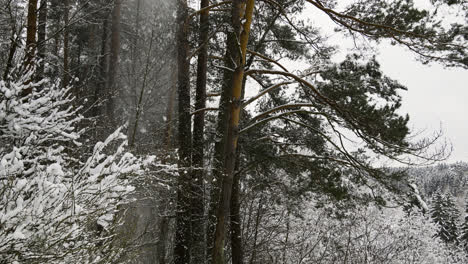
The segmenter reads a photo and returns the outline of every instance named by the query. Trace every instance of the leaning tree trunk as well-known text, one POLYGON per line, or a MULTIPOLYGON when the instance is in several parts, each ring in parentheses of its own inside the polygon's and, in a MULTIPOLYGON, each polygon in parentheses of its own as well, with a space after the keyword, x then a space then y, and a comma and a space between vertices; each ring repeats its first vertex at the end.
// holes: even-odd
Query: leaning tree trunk
POLYGON ((187 25, 185 22, 188 16, 188 8, 186 0, 178 0, 177 15, 178 31, 177 29, 178 75, 178 139, 179 147, 178 151, 179 159, 179 176, 177 186, 176 230, 174 252, 174 260, 175 264, 190 264, 191 217, 190 202, 191 202, 190 187, 191 147, 191 128, 190 105, 189 68, 189 54, 188 31, 187 25))
MULTIPOLYGON (((204 263, 206 259, 205 254, 204 216, 204 161, 204 134, 205 116, 203 110, 194 115, 193 147, 192 168, 193 166, 192 177, 192 263, 204 263)), ((195 109, 204 109, 206 105, 207 62, 209 34, 209 11, 207 10, 200 14, 200 20, 199 43, 200 48, 198 58, 196 88, 195 109)), ((209 6, 209 0, 202 0, 200 4, 200 10, 209 6)))
POLYGON ((236 155, 237 143, 239 128, 239 121, 241 106, 242 85, 244 76, 244 69, 247 47, 255 2, 255 0, 233 0, 232 5, 232 32, 228 32, 228 36, 227 48, 230 52, 231 58, 235 65, 230 89, 231 93, 228 110, 230 114, 227 132, 224 172, 222 188, 217 210, 217 219, 212 258, 214 264, 224 264, 224 247, 226 235, 226 222, 230 212, 230 206, 236 155))
POLYGON ((18 45, 19 47, 18 43, 20 42, 19 36, 20 38, 20 34, 18 34, 13 30, 11 34, 11 42, 8 55, 6 66, 3 75, 3 80, 7 80, 9 76, 11 68, 13 67, 13 61, 18 45))

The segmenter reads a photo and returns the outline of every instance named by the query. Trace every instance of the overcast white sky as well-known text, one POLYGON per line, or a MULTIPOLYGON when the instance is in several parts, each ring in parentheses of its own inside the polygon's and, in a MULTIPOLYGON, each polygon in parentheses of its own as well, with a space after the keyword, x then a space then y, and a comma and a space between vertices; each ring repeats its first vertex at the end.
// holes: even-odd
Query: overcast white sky
POLYGON ((389 76, 399 81, 408 87, 408 91, 401 93, 403 100, 403 110, 410 114, 410 126, 415 130, 426 130, 427 134, 437 130, 442 126, 445 136, 453 145, 454 150, 448 162, 464 161, 468 161, 468 71, 454 68, 444 68, 438 64, 428 65, 423 65, 415 60, 412 54, 401 48, 388 45, 381 45, 380 54, 378 58, 381 63, 383 71, 389 76))

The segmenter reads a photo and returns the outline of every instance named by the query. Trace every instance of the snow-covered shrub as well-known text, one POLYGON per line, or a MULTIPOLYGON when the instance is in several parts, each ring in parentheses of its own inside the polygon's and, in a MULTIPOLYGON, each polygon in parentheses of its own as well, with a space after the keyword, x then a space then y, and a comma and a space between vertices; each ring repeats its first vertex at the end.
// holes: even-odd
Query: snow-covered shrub
POLYGON ((332 203, 323 207, 317 208, 314 202, 306 202, 298 216, 285 207, 275 205, 271 213, 267 212, 267 205, 257 208, 263 212, 260 218, 253 214, 253 219, 261 219, 261 226, 251 225, 255 230, 246 230, 245 234, 247 243, 252 240, 253 233, 256 243, 246 246, 247 257, 252 258, 253 253, 258 263, 300 263, 304 264, 315 263, 337 263, 358 264, 362 263, 389 264, 437 264, 446 263, 457 264, 468 263, 463 251, 456 247, 449 246, 435 236, 438 229, 428 216, 418 211, 407 212, 401 208, 378 208, 372 205, 345 210, 341 209, 337 210, 332 203), (334 215, 335 210, 338 214, 334 215))
POLYGON ((46 79, 36 82, 32 81, 33 72, 29 72, 14 80, 0 82, 0 263, 108 263, 119 257, 123 250, 115 231, 119 225, 120 206, 128 201, 127 194, 134 190, 129 180, 142 171, 143 162, 125 151, 126 137, 118 130, 112 134, 103 142, 97 143, 92 153, 85 157, 76 158, 80 148, 79 140, 81 132, 75 128, 81 118, 73 107, 69 89, 63 89, 57 84, 46 79))

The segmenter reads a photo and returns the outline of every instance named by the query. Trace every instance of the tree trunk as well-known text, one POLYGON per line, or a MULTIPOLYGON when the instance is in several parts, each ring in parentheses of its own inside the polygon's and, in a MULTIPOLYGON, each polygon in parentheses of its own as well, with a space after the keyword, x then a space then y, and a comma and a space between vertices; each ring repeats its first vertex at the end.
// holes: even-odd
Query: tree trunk
MULTIPOLYGON (((231 214, 230 218, 231 236, 231 246, 232 264, 244 264, 244 254, 242 240, 242 226, 241 228, 242 221, 240 215, 240 179, 241 175, 240 173, 241 161, 240 157, 241 151, 241 146, 237 147, 236 155, 235 170, 233 178, 233 183, 231 201, 231 214)), ((246 79, 244 77, 242 84, 241 100, 244 100, 245 96, 246 79)), ((246 64, 244 68, 245 69, 249 66, 246 64)), ((244 110, 241 110, 241 115, 244 110)))
POLYGON ((230 52, 231 58, 235 65, 230 89, 231 93, 228 110, 230 113, 227 133, 224 172, 222 188, 217 210, 217 219, 214 242, 214 247, 212 255, 213 263, 218 264, 224 264, 224 248, 226 233, 226 221, 230 213, 230 206, 236 155, 237 142, 239 129, 239 122, 241 102, 242 86, 244 75, 245 58, 249 36, 255 0, 234 0, 232 3, 232 28, 233 32, 228 32, 228 36, 227 48, 230 52))
MULTIPOLYGON (((131 75, 133 87, 138 87, 139 77, 136 73, 136 68, 141 62, 138 56, 137 60, 138 44, 140 24, 140 16, 141 0, 137 0, 136 3, 135 21, 133 30, 134 32, 132 38, 132 44, 130 52, 131 66, 131 75)), ((130 148, 134 148, 139 120, 140 110, 142 97, 146 84, 144 80, 138 101, 135 111, 135 117, 133 129, 129 126, 129 130, 128 133, 130 140, 129 144, 130 148)), ((149 67, 148 63, 150 59, 150 56, 147 56, 147 63, 145 67, 145 71, 144 78, 146 80, 148 76, 148 71, 149 67)), ((153 43, 153 37, 150 38, 151 44, 153 43)), ((152 35, 154 34, 154 29, 151 29, 152 35)), ((132 123, 131 117, 128 123, 132 123)), ((149 55, 151 52, 151 47, 149 50, 149 55)))
MULTIPOLYGON (((145 69, 142 82, 141 89, 139 94, 138 101, 136 106, 135 119, 132 133, 131 134, 131 139, 129 145, 133 149, 135 145, 137 131, 139 123, 140 116, 143 111, 143 101, 144 93, 147 87, 147 82, 149 78, 151 62, 151 57, 147 56, 145 65, 145 69)), ((152 49, 153 45, 155 29, 153 28, 151 31, 151 35, 150 39, 149 48, 150 53, 152 49)))
MULTIPOLYGON (((201 264, 206 260, 205 251, 205 247, 204 216, 204 169, 204 131, 205 119, 204 110, 194 115, 193 150, 192 165, 193 163, 192 180, 192 262, 201 264)), ((201 47, 198 57, 197 72, 196 88, 195 109, 202 109, 206 107, 206 93, 207 71, 208 42, 209 34, 209 12, 205 11, 200 14, 199 43, 201 47)), ((200 10, 210 5, 209 0, 202 0, 200 4, 200 10)))
POLYGON ((8 79, 10 72, 10 71, 13 66, 13 62, 14 56, 16 52, 18 45, 20 34, 16 34, 15 31, 12 31, 11 42, 8 55, 7 61, 3 76, 3 80, 5 81, 8 79))
POLYGON ((38 1, 36 0, 29 0, 28 7, 27 23, 26 44, 26 53, 25 68, 28 69, 31 65, 33 61, 35 53, 36 46, 37 20, 37 5, 38 1))
MULTIPOLYGON (((207 220, 207 254, 206 252, 207 259, 207 263, 212 263, 212 258, 214 246, 214 237, 216 225, 216 217, 218 205, 218 201, 220 200, 221 187, 223 176, 226 147, 227 138, 227 134, 229 115, 228 106, 231 92, 230 87, 232 80, 232 73, 230 70, 224 69, 222 84, 222 89, 218 113, 218 120, 216 130, 214 151, 213 158, 213 166, 211 176, 212 176, 211 183, 208 215, 207 220)), ((229 49, 227 49, 224 60, 225 62, 226 68, 233 68, 234 66, 230 58, 231 54, 229 49)), ((231 35, 228 35, 228 41, 230 41, 231 35)))
POLYGON ((251 264, 255 263, 256 254, 257 250, 257 245, 258 229, 260 224, 260 220, 262 215, 261 208, 262 210, 262 205, 263 201, 262 196, 261 194, 258 203, 256 218, 255 225, 253 243, 253 247, 251 256, 249 264, 251 264))
POLYGON ((38 17, 38 31, 37 52, 38 58, 41 60, 39 64, 37 74, 37 78, 39 79, 43 78, 45 68, 44 67, 45 63, 44 58, 45 60, 46 46, 46 34, 47 18, 48 8, 47 4, 47 0, 41 0, 40 5, 38 17))
POLYGON ((169 155, 170 151, 173 147, 173 139, 174 135, 173 129, 174 125, 173 122, 174 106, 176 97, 177 87, 177 70, 171 66, 172 76, 172 80, 166 111, 166 117, 164 135, 164 150, 165 160, 169 155))
POLYGON ((188 31, 187 26, 185 22, 188 16, 188 9, 186 0, 178 0, 177 15, 178 31, 177 29, 178 73, 178 94, 179 98, 178 103, 178 139, 179 147, 178 151, 179 159, 179 177, 177 187, 176 233, 175 237, 174 256, 175 264, 190 264, 191 214, 190 205, 191 201, 190 188, 191 144, 191 128, 190 105, 189 68, 189 54, 188 31))
MULTIPOLYGON (((218 206, 218 203, 220 199, 222 184, 224 173, 225 155, 226 151, 227 133, 230 114, 229 108, 229 104, 231 97, 231 86, 233 77, 233 73, 230 69, 235 68, 232 58, 233 56, 232 49, 227 48, 224 57, 225 68, 223 71, 222 83, 217 122, 213 160, 212 177, 211 182, 208 217, 207 220, 207 254, 207 263, 211 263, 213 262, 212 258, 214 246, 214 237, 216 226, 218 206)), ((232 34, 228 34, 227 39, 227 43, 233 42, 234 46, 236 37, 232 34)))
POLYGON ((168 238, 169 228, 168 217, 166 216, 161 215, 159 221, 159 234, 157 246, 157 252, 158 264, 166 264, 167 260, 166 259, 166 245, 168 238))
POLYGON ((116 91, 116 76, 118 68, 118 64, 120 48, 120 34, 121 12, 121 8, 122 0, 115 0, 113 9, 112 14, 111 37, 110 50, 110 60, 108 70, 106 90, 106 101, 107 99, 106 108, 106 115, 108 119, 109 123, 109 129, 115 129, 114 110, 114 98, 116 91))
MULTIPOLYGON (((176 65, 171 65, 172 74, 171 79, 171 86, 166 111, 166 115, 164 141, 164 150, 162 163, 166 163, 170 161, 170 155, 169 153, 173 151, 173 117, 175 100, 177 89, 177 72, 174 66, 176 65)), ((167 249, 167 245, 169 238, 169 217, 165 215, 168 210, 168 205, 172 197, 171 190, 165 190, 161 194, 162 200, 159 207, 158 207, 160 215, 159 222, 159 238, 156 249, 157 251, 158 264, 167 264, 166 253, 167 249)))
POLYGON ((136 68, 139 62, 139 60, 137 60, 137 52, 139 52, 138 47, 138 42, 140 35, 139 28, 140 30, 140 20, 141 0, 137 0, 136 3, 135 23, 134 28, 134 35, 132 41, 131 57, 132 69, 132 78, 134 78, 134 85, 136 88, 137 84, 136 68))
POLYGON ((231 246, 232 264, 244 264, 244 254, 242 246, 241 218, 240 217, 240 173, 238 173, 240 165, 240 151, 239 147, 237 151, 236 164, 236 168, 235 173, 233 177, 233 183, 231 201, 231 213, 230 217, 231 235, 231 246))
MULTIPOLYGON (((290 228, 290 213, 289 209, 287 209, 287 213, 286 226, 286 237, 284 243, 282 258, 282 262, 283 264, 287 264, 287 254, 289 238, 290 228)), ((346 263, 345 261, 344 263, 346 263)))
POLYGON ((69 70, 69 0, 65 0, 63 1, 64 7, 64 21, 63 42, 63 49, 64 53, 63 62, 63 75, 62 86, 65 87, 69 84, 70 79, 69 70))
POLYGON ((94 95, 94 99, 97 105, 94 108, 94 116, 98 116, 101 114, 105 114, 104 108, 100 106, 102 98, 105 94, 105 90, 108 68, 107 54, 108 52, 107 47, 108 29, 109 25, 108 18, 108 14, 103 18, 102 25, 102 30, 101 45, 101 49, 98 61, 99 61, 99 75, 100 79, 98 83, 95 88, 94 95))

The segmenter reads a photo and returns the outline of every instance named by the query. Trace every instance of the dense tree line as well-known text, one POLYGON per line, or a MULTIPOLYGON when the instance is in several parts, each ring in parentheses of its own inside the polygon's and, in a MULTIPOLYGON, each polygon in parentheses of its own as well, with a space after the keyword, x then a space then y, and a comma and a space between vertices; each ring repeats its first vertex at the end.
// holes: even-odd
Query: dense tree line
MULTIPOLYGON (((0 263, 82 262, 87 263, 253 263, 465 263, 466 228, 452 197, 463 192, 466 171, 458 169, 446 176, 421 177, 404 169, 384 168, 372 163, 373 157, 386 158, 404 165, 430 164, 447 158, 445 147, 432 149, 442 135, 414 142, 408 127, 409 116, 398 114, 402 103, 400 91, 408 88, 384 75, 371 49, 384 40, 405 47, 423 63, 439 63, 449 67, 468 68, 467 25, 468 5, 463 1, 432 1, 429 9, 418 8, 411 0, 386 1, 372 0, 343 3, 313 0, 233 0, 229 1, 143 0, 0 0, 0 110, 1 164, 0 263), (340 49, 328 42, 322 29, 305 18, 311 8, 336 23, 336 31, 355 40, 355 52, 338 62, 332 58, 340 49), (446 24, 438 9, 457 10, 456 23, 446 24), (36 216, 41 221, 33 223, 27 214, 36 216), (355 137, 359 148, 349 146, 355 137), (306 65, 298 70, 290 65, 306 65), (48 206, 39 205, 41 198, 48 206)), ((421 174, 436 175, 430 167, 421 174)))

